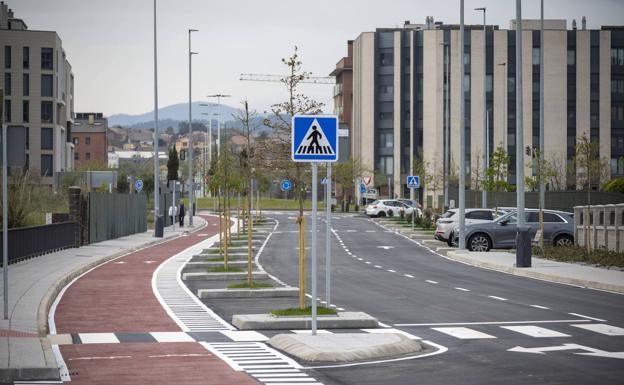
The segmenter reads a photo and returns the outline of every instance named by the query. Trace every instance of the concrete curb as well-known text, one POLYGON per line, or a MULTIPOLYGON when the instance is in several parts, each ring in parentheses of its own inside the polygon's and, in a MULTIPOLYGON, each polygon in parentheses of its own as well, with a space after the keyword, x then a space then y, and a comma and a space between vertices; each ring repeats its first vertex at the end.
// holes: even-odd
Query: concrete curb
MULTIPOLYGON (((287 329, 311 329, 311 317, 296 316, 278 317, 268 314, 244 314, 242 315, 233 315, 232 324, 241 330, 264 330, 287 329)), ((325 329, 352 329, 375 328, 379 327, 377 319, 363 312, 339 312, 337 316, 317 316, 317 327, 325 329)))
POLYGON ((199 289, 196 296, 201 299, 204 298, 269 298, 294 297, 298 297, 300 289, 296 288, 277 287, 275 288, 247 289, 199 289))
MULTIPOLYGON (((60 379, 56 361, 47 337, 49 333, 48 316, 52 304, 62 289, 77 277, 94 268, 102 264, 111 260, 144 248, 153 246, 179 238, 180 234, 169 238, 157 239, 139 246, 132 247, 120 252, 110 255, 102 257, 99 259, 65 274, 52 285, 41 300, 37 312, 37 327, 46 365, 54 365, 46 368, 15 369, 19 374, 27 369, 29 374, 34 371, 37 378, 49 378, 60 379), (49 377, 49 370, 52 370, 55 376, 49 377)), ((207 222, 197 215, 197 219, 203 221, 202 225, 192 230, 191 233, 201 230, 207 226, 207 222)), ((34 379, 31 377, 12 377, 13 380, 24 378, 25 380, 34 379)))
MULTIPOLYGON (((236 280, 245 280, 247 277, 247 272, 213 272, 215 273, 207 272, 190 272, 186 273, 182 273, 182 280, 187 282, 208 281, 236 280)), ((258 271, 252 271, 252 276, 254 280, 269 279, 268 274, 264 272, 258 271)))
POLYGON ((478 261, 461 252, 455 251, 449 251, 446 255, 450 259, 471 265, 525 277, 538 279, 551 282, 567 284, 589 288, 614 292, 624 294, 624 286, 620 285, 614 285, 590 280, 567 277, 543 273, 535 271, 530 268, 524 268, 510 267, 483 261, 478 261))

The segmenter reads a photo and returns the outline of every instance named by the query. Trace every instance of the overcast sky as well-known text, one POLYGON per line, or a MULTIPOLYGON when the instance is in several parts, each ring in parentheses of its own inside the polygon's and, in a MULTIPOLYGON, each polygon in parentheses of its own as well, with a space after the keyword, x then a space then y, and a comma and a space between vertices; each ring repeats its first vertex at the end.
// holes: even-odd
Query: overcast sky
MULTIPOLYGON (((318 76, 327 76, 340 58, 346 55, 346 41, 374 28, 401 26, 405 20, 422 23, 429 14, 437 21, 459 23, 459 0, 317 0, 311 1, 289 0, 158 0, 159 93, 161 106, 188 101, 188 28, 199 29, 193 36, 193 50, 199 53, 193 60, 193 100, 205 100, 207 94, 224 93, 234 97, 223 102, 236 107, 246 96, 254 109, 262 111, 285 97, 284 87, 279 83, 239 82, 239 73, 283 74, 286 70, 280 59, 291 54, 294 45, 298 45, 305 69, 318 76)), ((153 0, 3 0, 14 10, 15 16, 24 20, 31 30, 56 30, 62 40, 75 76, 75 111, 102 112, 108 115, 119 113, 143 113, 153 110, 153 0)), ((624 24, 624 0, 545 0, 545 17, 572 20, 587 16, 588 28, 624 24)), ((515 17, 514 0, 466 0, 466 23, 482 23, 481 13, 473 12, 474 7, 487 6, 488 22, 507 28, 509 20, 515 17)), ((303 91, 327 104, 325 112, 332 113, 331 85, 307 85, 303 91)), ((523 5, 524 18, 539 18, 539 0, 524 0, 523 5)))

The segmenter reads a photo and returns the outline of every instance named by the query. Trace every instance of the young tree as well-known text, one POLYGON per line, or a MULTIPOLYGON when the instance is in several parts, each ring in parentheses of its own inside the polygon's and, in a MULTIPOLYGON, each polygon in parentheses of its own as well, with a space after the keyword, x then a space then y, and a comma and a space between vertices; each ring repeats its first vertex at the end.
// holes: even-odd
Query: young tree
POLYGON ((336 184, 341 184, 343 207, 346 206, 347 200, 347 192, 349 188, 355 184, 356 177, 367 171, 363 167, 360 158, 350 158, 349 160, 340 163, 336 163, 332 166, 336 184))
MULTIPOLYGON (((544 157, 539 149, 531 149, 527 146, 527 150, 532 156, 531 160, 526 165, 532 168, 532 175, 525 177, 525 183, 532 191, 538 191, 541 185, 541 182, 551 178, 555 173, 549 162, 544 157)), ((539 201, 539 228, 542 236, 539 239, 540 243, 540 247, 543 251, 544 245, 544 241, 543 232, 544 228, 543 215, 543 211, 544 207, 541 206, 541 201, 539 201)))
MULTIPOLYGON (((483 187, 485 191, 492 192, 496 192, 509 191, 513 190, 513 186, 507 182, 509 161, 510 163, 509 157, 503 146, 499 145, 492 155, 490 162, 490 166, 486 169, 485 178, 483 182, 483 187)), ((496 210, 498 209, 497 195, 494 193, 494 199, 496 210)))
MULTIPOLYGON (((285 101, 271 105, 271 111, 274 119, 265 119, 263 123, 274 131, 274 137, 270 144, 271 149, 269 153, 264 152, 265 159, 272 168, 284 170, 284 174, 293 181, 293 189, 299 204, 299 216, 297 220, 300 234, 299 254, 300 271, 305 272, 304 268, 305 264, 304 227, 303 211, 305 195, 307 188, 306 178, 309 165, 305 163, 292 162, 290 153, 292 128, 291 119, 294 115, 303 114, 321 114, 324 104, 313 99, 300 92, 300 82, 310 77, 311 73, 303 70, 297 47, 295 45, 293 54, 287 58, 282 58, 282 63, 287 67, 288 75, 281 79, 286 88, 288 97, 285 101)), ((305 309, 304 283, 300 273, 300 307, 305 309)))
POLYGON ((574 162, 577 172, 577 176, 576 181, 579 186, 586 186, 587 196, 587 210, 584 222, 586 223, 585 236, 585 241, 588 254, 591 254, 591 247, 589 233, 590 217, 591 193, 592 187, 599 186, 602 181, 606 180, 609 172, 607 159, 600 157, 598 142, 592 142, 585 134, 577 141, 574 162))
MULTIPOLYGON (((440 184, 434 180, 434 174, 431 170, 431 166, 429 162, 425 160, 414 160, 413 167, 413 171, 414 175, 420 176, 420 186, 424 187, 428 189, 435 188, 437 191, 440 187, 440 184)), ((423 209, 427 203, 425 197, 423 197, 423 209)), ((416 190, 418 194, 419 190, 416 190)))

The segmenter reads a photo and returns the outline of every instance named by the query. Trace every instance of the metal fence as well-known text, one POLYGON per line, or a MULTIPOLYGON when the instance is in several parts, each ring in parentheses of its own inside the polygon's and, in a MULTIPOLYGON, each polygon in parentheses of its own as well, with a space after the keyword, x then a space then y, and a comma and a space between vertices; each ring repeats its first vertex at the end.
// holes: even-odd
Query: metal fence
POLYGON ((147 231, 147 196, 144 194, 115 194, 90 192, 88 195, 88 233, 89 243, 95 243, 128 235, 147 231))
MULTIPOLYGON (((574 212, 574 207, 585 205, 587 201, 587 191, 578 190, 576 191, 547 191, 545 194, 545 208, 555 210, 560 210, 570 212, 574 212)), ((490 208, 499 207, 516 207, 516 192, 488 192, 488 205, 490 208)), ((624 194, 598 191, 591 191, 591 203, 600 205, 624 203, 624 194)), ((466 201, 466 207, 481 207, 481 191, 467 190, 465 195, 466 201)), ((539 192, 525 192, 525 204, 527 208, 538 208, 539 204, 539 192)), ((455 208, 459 207, 458 194, 457 189, 449 189, 449 198, 455 200, 455 208)), ((443 205, 443 197, 440 196, 438 208, 443 205)))
MULTIPOLYGON (((76 247, 74 235, 76 230, 77 222, 65 222, 45 225, 10 229, 8 233, 8 245, 9 263, 10 263, 67 248, 76 247)), ((2 238, 2 231, 0 231, 0 250, 2 250, 3 243, 2 238)))
POLYGON ((624 252, 624 203, 622 204, 599 205, 585 206, 578 206, 574 208, 575 230, 575 241, 579 246, 584 246, 589 242, 591 248, 596 249, 603 248, 619 252, 624 252))

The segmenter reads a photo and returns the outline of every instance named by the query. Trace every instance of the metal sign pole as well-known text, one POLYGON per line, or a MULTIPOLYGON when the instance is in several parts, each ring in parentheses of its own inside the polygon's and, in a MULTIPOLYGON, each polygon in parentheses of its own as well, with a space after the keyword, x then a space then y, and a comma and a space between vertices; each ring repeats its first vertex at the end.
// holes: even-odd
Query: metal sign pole
POLYGON ((312 207, 311 230, 311 283, 311 297, 312 295, 311 304, 312 316, 311 331, 312 335, 316 335, 317 327, 317 248, 316 250, 317 242, 316 226, 317 214, 317 163, 312 163, 312 207))
POLYGON ((7 170, 7 128, 6 124, 2 124, 2 191, 3 213, 3 230, 2 234, 3 240, 3 246, 2 250, 3 256, 3 281, 4 319, 8 319, 8 193, 7 170))
POLYGON ((175 199, 176 187, 177 181, 175 180, 173 180, 173 195, 172 202, 171 206, 173 207, 172 214, 172 219, 173 231, 175 231, 175 226, 177 210, 176 200, 175 199))
POLYGON ((327 166, 327 170, 326 199, 326 267, 325 265, 326 273, 326 304, 327 308, 331 308, 331 243, 330 245, 331 237, 331 193, 332 185, 331 181, 332 175, 332 163, 328 161, 327 166))

